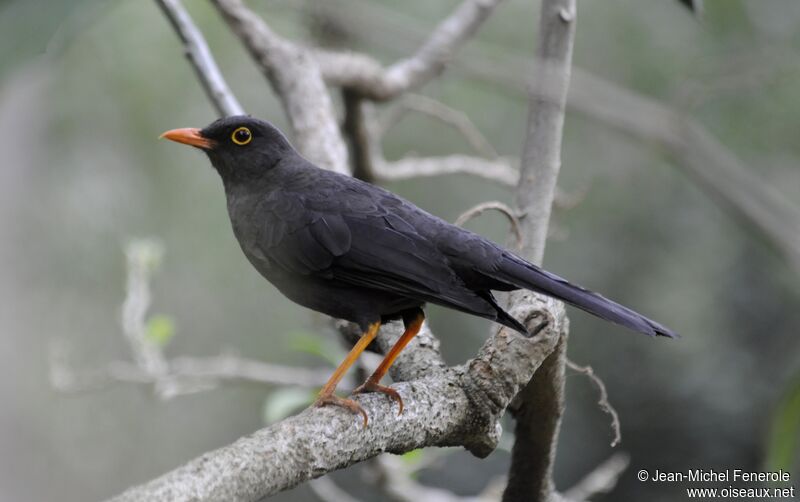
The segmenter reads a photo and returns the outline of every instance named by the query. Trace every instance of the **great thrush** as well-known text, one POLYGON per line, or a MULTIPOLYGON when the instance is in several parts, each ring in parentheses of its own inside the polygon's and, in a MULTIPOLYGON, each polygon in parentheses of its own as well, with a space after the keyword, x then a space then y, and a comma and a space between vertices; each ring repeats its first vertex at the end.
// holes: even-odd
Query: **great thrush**
POLYGON ((377 334, 382 323, 402 318, 406 331, 386 355, 376 371, 353 393, 382 392, 397 402, 402 413, 403 402, 396 391, 379 383, 400 352, 419 331, 424 320, 423 306, 429 302, 491 320, 530 336, 524 325, 509 315, 497 302, 491 291, 532 290, 561 300, 601 318, 648 335, 677 336, 674 332, 634 311, 546 271, 493 242, 428 213, 408 201, 380 187, 318 167, 300 155, 281 132, 270 123, 243 115, 219 119, 203 129, 189 128, 166 131, 161 137, 203 149, 223 181, 232 228, 247 259, 261 274, 291 300, 310 309, 358 324, 364 333, 318 395, 316 405, 334 404, 362 414, 366 426, 368 416, 356 402, 333 394, 340 379, 377 334))

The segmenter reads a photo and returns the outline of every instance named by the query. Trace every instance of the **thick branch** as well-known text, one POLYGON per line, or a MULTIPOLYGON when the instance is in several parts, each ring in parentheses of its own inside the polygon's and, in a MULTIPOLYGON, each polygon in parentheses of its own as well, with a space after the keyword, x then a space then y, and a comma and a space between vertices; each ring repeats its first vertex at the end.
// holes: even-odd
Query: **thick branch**
POLYGON ((239 0, 212 0, 215 5, 265 74, 281 99, 293 130, 297 148, 305 156, 322 167, 347 174, 349 170, 347 150, 341 135, 333 106, 317 65, 305 49, 281 37, 271 30, 266 23, 239 0))
POLYGON ((520 211, 520 218, 525 228, 522 250, 523 255, 535 263, 541 264, 543 258, 547 232, 561 161, 561 145, 567 93, 569 86, 572 49, 575 29, 575 2, 571 0, 547 0, 542 2, 537 59, 542 63, 538 67, 530 90, 527 133, 522 156, 519 181, 515 195, 516 203, 520 211))
POLYGON ((370 424, 365 430, 357 418, 341 408, 312 408, 241 439, 229 446, 207 453, 183 466, 148 483, 131 489, 111 500, 116 502, 145 500, 198 501, 255 501, 308 480, 386 452, 401 453, 425 446, 464 446, 477 455, 484 456, 492 451, 499 437, 499 418, 508 404, 553 349, 564 329, 564 309, 555 301, 527 295, 512 311, 537 336, 528 339, 504 328, 487 341, 477 356, 462 366, 443 369, 429 376, 396 385, 406 404, 405 412, 399 417, 383 396, 373 394, 356 397, 370 416, 370 424))
MULTIPOLYGON (((576 0, 543 0, 541 7, 537 60, 544 62, 538 69, 530 89, 527 135, 523 150, 520 177, 515 196, 519 211, 523 235, 522 255, 536 263, 542 262, 558 174, 561 163, 561 148, 567 93, 569 86, 572 53, 575 32, 576 0)), ((566 328, 560 335, 556 350, 545 360, 542 367, 516 398, 511 410, 517 422, 508 484, 502 498, 506 502, 536 501, 546 502, 552 499, 555 491, 552 475, 559 429, 564 406, 564 373, 567 333, 566 328)), ((518 294, 511 294, 511 303, 517 302, 518 294)))
POLYGON ((244 110, 229 88, 216 63, 202 34, 196 26, 179 0, 156 0, 165 15, 169 20, 184 45, 185 54, 192 66, 209 99, 212 103, 220 116, 243 115, 244 110))
POLYGON ((550 501, 556 489, 553 479, 553 469, 561 420, 564 408, 564 362, 566 358, 566 344, 567 336, 565 331, 561 336, 555 351, 546 358, 534 377, 515 399, 509 410, 516 420, 515 437, 507 487, 503 495, 503 502, 550 501))

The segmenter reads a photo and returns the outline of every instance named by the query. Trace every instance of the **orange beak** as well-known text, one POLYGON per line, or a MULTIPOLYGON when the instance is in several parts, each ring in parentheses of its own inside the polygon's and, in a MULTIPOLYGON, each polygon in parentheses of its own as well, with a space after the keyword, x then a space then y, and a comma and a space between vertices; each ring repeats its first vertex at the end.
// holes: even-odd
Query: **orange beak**
POLYGON ((200 129, 194 128, 181 128, 179 129, 175 129, 164 132, 159 138, 165 138, 177 142, 197 147, 206 150, 210 149, 215 145, 212 141, 204 137, 200 133, 200 129))

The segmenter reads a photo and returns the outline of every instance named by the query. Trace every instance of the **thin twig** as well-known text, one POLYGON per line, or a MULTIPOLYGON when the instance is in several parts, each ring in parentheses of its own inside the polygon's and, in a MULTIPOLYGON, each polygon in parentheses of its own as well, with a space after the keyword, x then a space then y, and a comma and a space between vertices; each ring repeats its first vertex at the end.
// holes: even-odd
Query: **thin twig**
POLYGON ((498 153, 469 117, 463 111, 453 108, 438 100, 420 94, 407 94, 398 104, 389 111, 379 125, 378 137, 383 137, 390 128, 395 125, 410 111, 416 112, 429 116, 455 128, 467 141, 478 154, 488 159, 493 159, 500 157, 498 153))
POLYGON ((507 186, 514 186, 519 178, 518 171, 512 167, 508 159, 502 158, 489 160, 474 156, 454 154, 440 157, 420 157, 408 156, 395 161, 383 161, 374 165, 376 179, 383 181, 390 181, 455 174, 466 174, 486 179, 507 186))
MULTIPOLYGON (((380 101, 389 100, 409 90, 420 87, 439 74, 457 51, 477 30, 502 0, 465 0, 444 20, 435 28, 426 41, 413 56, 397 62, 385 69, 374 65, 371 72, 356 74, 349 68, 339 68, 329 60, 318 58, 322 72, 330 82, 352 88, 365 98, 380 101), (348 79, 346 85, 340 76, 348 79)), ((318 55, 324 54, 320 50, 318 55)))
MULTIPOLYGON (((62 393, 80 393, 102 389, 117 384, 154 385, 160 398, 167 399, 212 389, 228 383, 252 383, 270 385, 282 385, 315 388, 325 384, 330 372, 271 364, 232 355, 222 355, 208 358, 180 357, 166 361, 170 367, 167 372, 161 375, 153 375, 134 363, 119 360, 110 362, 103 367, 91 369, 74 369, 68 362, 61 348, 51 348, 50 365, 50 380, 53 388, 62 393)), ((353 388, 352 381, 346 378, 342 388, 353 388)))
POLYGON ((594 372, 592 366, 580 366, 567 358, 566 364, 569 368, 585 375, 595 384, 598 389, 600 396, 597 404, 601 409, 611 417, 611 427, 614 434, 614 438, 610 444, 612 448, 616 446, 621 442, 621 426, 619 416, 616 410, 609 401, 606 387, 604 383, 594 372))
POLYGON ((456 220, 454 224, 458 226, 462 226, 472 219, 489 210, 496 210, 505 216, 509 221, 516 240, 516 245, 520 246, 522 242, 522 237, 520 223, 515 211, 511 207, 504 203, 497 201, 488 201, 479 204, 462 213, 456 220))
POLYGON ((168 373, 168 365, 164 356, 156 343, 147 337, 147 315, 151 300, 150 281, 151 275, 158 266, 163 256, 163 247, 159 242, 152 239, 142 239, 133 241, 126 246, 125 251, 127 262, 127 277, 125 301, 123 301, 121 323, 122 331, 129 345, 135 362, 146 373, 154 377, 160 377, 168 373))
MULTIPOLYGON (((122 308, 121 327, 132 354, 133 362, 123 361, 112 361, 100 368, 76 370, 69 365, 68 348, 62 343, 55 342, 50 345, 50 380, 53 388, 62 392, 77 393, 104 388, 114 384, 143 384, 152 385, 155 393, 160 399, 170 399, 178 396, 209 390, 230 382, 242 382, 278 385, 292 385, 304 387, 317 387, 327 382, 328 372, 266 363, 229 354, 203 358, 193 357, 178 357, 170 360, 166 357, 161 346, 147 337, 147 323, 151 297, 151 279, 162 258, 163 249, 159 243, 152 239, 133 240, 126 248, 127 266, 127 279, 126 293, 122 308)), ((353 388, 353 381, 348 377, 344 387, 353 388)))
POLYGON ((228 86, 217 65, 203 36, 190 17, 180 0, 155 0, 169 20, 184 45, 185 54, 192 66, 209 99, 212 103, 220 116, 243 115, 244 110, 228 86))

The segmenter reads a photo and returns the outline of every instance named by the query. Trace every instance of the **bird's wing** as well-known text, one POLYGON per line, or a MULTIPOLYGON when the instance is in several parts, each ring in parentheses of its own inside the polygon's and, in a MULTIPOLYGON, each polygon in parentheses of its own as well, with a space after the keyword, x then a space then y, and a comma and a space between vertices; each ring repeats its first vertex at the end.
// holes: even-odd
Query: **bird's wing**
POLYGON ((493 313, 494 309, 481 297, 466 287, 438 248, 404 219, 402 210, 394 211, 397 199, 381 201, 384 192, 363 192, 356 190, 336 194, 335 198, 324 201, 319 198, 293 198, 288 192, 281 195, 279 204, 265 204, 261 211, 271 211, 274 215, 268 220, 280 222, 264 229, 259 241, 260 249, 269 260, 291 273, 320 278, 436 303, 479 314, 493 313))

